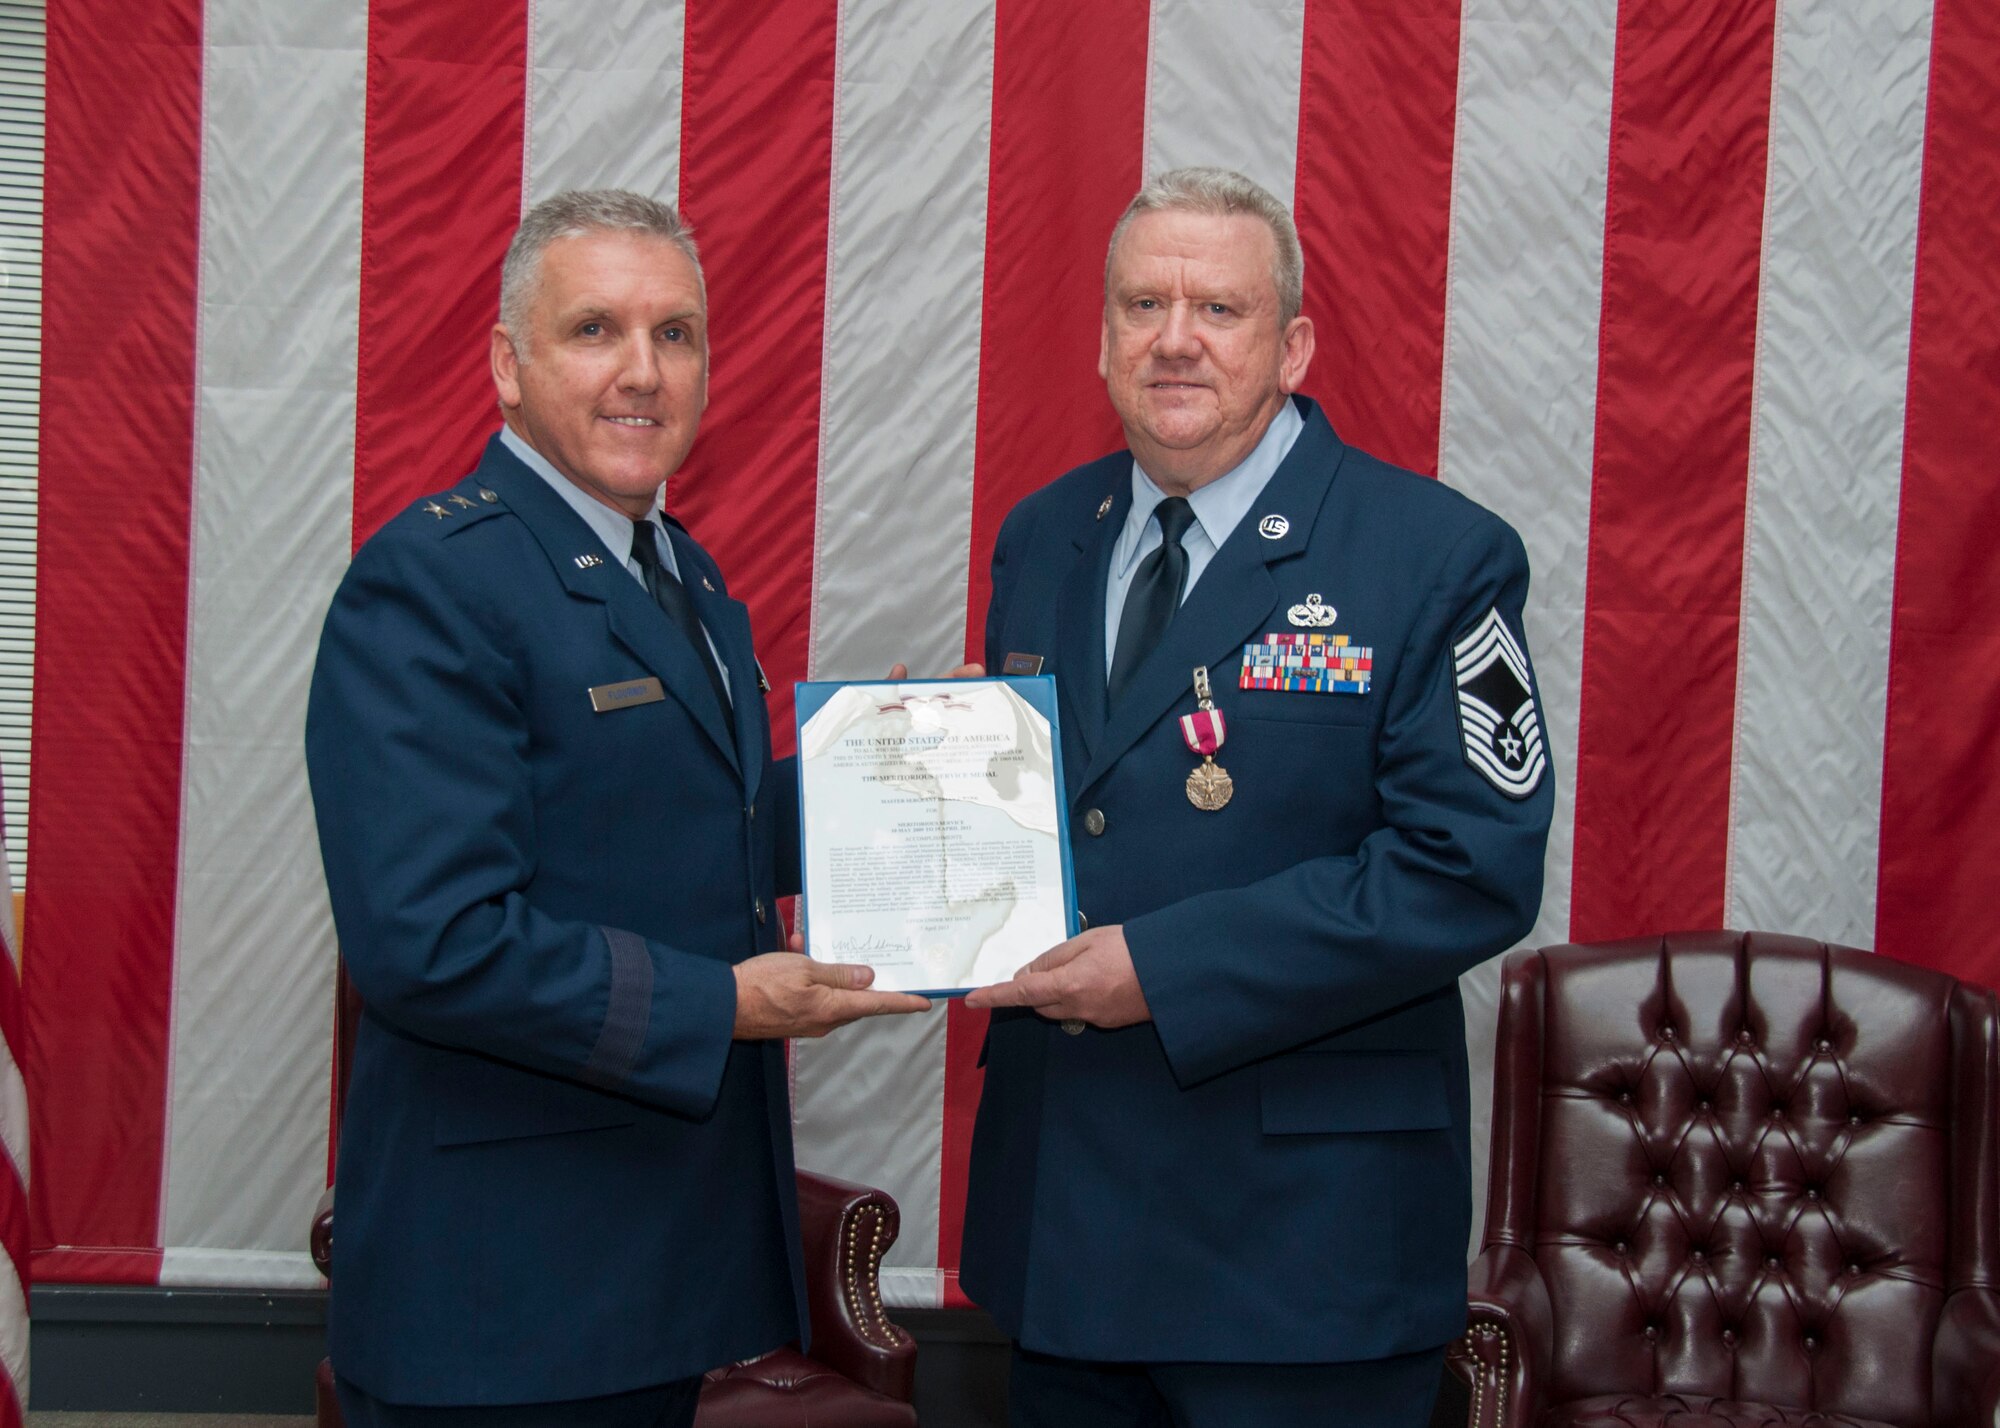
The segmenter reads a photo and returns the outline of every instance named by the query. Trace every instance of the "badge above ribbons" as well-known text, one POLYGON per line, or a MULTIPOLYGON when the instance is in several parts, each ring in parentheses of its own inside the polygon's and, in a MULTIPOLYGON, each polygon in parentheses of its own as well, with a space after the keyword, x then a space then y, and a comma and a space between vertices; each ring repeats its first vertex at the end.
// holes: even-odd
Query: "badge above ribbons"
POLYGON ((1526 654, 1497 613, 1492 609, 1453 646, 1455 684, 1463 752, 1468 764, 1509 798, 1525 799, 1537 789, 1548 764, 1526 654))

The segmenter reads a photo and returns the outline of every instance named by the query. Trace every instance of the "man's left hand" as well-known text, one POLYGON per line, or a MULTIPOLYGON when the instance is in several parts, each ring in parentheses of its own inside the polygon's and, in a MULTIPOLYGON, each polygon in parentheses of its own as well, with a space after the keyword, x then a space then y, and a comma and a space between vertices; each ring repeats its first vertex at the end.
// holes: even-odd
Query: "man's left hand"
POLYGON ((1029 1007, 1050 1020, 1079 1020, 1103 1029, 1113 1029, 1151 1020, 1151 1013, 1119 924, 1091 929, 1047 951, 1017 972, 1011 981, 973 990, 964 1000, 969 1008, 1029 1007))

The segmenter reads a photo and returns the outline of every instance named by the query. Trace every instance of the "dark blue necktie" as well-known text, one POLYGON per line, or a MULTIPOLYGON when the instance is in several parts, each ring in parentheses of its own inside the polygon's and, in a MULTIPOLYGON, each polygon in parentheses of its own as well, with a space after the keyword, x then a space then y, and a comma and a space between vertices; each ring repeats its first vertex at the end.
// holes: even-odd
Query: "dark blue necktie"
POLYGON ((1110 703, 1116 704, 1138 668, 1159 642, 1176 613, 1187 583, 1190 562, 1181 541, 1195 519, 1187 499, 1169 496, 1155 508, 1163 537, 1161 545, 1140 563, 1123 607, 1107 688, 1110 703))
POLYGON ((652 522, 636 519, 633 523, 633 558, 639 565, 646 588, 669 619, 689 641, 708 676, 726 725, 734 736, 733 709, 718 663, 684 585, 662 562, 657 547, 652 522))

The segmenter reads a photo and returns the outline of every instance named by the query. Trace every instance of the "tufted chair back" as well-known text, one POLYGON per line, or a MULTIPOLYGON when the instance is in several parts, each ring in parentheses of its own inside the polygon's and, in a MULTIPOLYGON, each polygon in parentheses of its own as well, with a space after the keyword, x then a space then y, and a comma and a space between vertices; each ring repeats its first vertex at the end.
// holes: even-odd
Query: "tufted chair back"
MULTIPOLYGON (((1546 1316, 1547 1345, 1514 1348, 1541 1357, 1534 1397, 1564 1423, 1600 1422, 1591 1412, 1555 1413, 1563 1403, 1708 1405, 1686 1421, 1742 1422, 1730 1405, 1777 1405, 1765 1422, 1854 1421, 1917 1428, 1961 1420, 1967 1393, 2000 1385, 2000 1362, 1958 1368, 1944 1362, 1971 1343, 1948 1318, 1994 1323, 2000 1288, 2000 1078, 1994 994, 1882 956, 1786 936, 1713 932, 1514 954, 1503 974, 1486 1247, 1516 1277, 1540 1272, 1529 1320, 1546 1316)), ((1600 1421, 1672 1421, 1676 1413, 1622 1409, 1600 1421)))

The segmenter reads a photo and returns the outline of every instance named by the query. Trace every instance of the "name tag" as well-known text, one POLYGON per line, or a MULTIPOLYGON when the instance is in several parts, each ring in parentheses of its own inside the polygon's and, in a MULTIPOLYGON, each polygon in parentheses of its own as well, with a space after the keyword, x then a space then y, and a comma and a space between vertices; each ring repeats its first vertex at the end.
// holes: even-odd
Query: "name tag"
POLYGON ((661 682, 656 676, 637 680, 591 687, 588 692, 593 711, 603 713, 664 700, 665 696, 661 682))
POLYGON ((1008 653, 1004 659, 1002 673, 1006 676, 1036 676, 1042 672, 1044 657, 1039 654, 1017 653, 1008 653))

